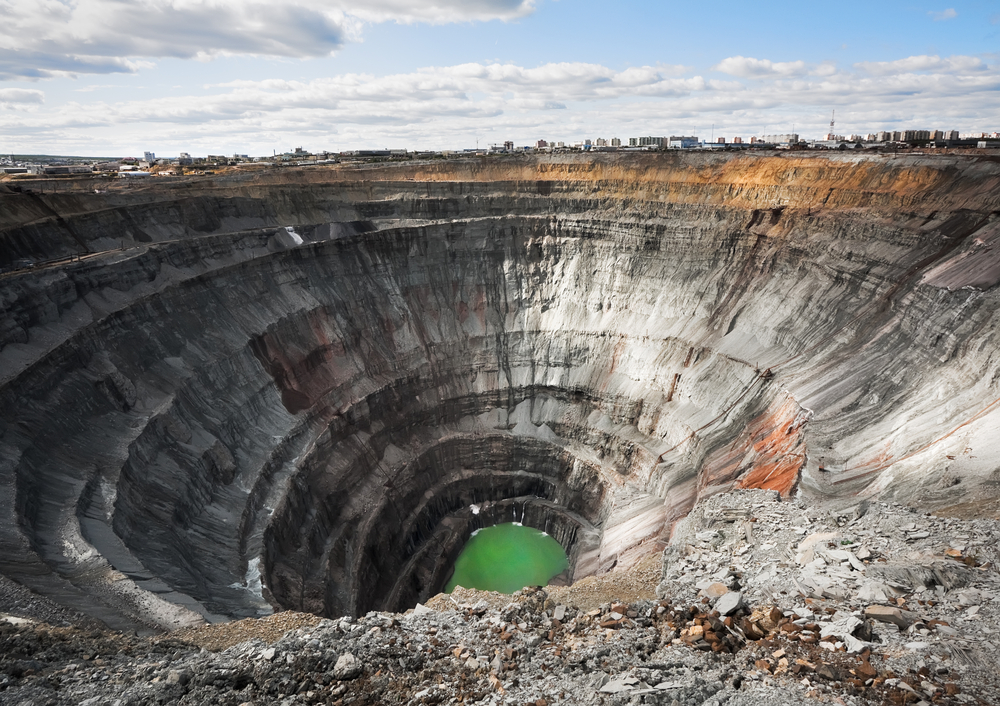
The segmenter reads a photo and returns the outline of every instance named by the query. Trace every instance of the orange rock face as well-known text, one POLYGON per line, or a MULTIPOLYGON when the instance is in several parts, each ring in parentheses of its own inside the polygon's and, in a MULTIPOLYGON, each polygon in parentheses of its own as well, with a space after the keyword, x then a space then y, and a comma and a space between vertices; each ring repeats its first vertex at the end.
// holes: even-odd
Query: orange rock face
POLYGON ((703 467, 702 487, 733 482, 736 487, 777 490, 786 498, 795 487, 801 469, 805 461, 805 446, 802 433, 807 417, 793 400, 786 398, 755 418, 743 431, 732 444, 709 456, 703 467))

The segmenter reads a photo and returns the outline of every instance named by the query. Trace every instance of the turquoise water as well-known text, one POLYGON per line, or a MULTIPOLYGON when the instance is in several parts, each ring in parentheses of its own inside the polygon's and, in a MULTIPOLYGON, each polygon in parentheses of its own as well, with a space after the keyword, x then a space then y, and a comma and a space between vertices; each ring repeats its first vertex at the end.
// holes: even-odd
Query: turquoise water
POLYGON ((508 593, 512 593, 526 586, 547 585, 550 579, 568 568, 568 560, 562 547, 556 540, 541 531, 515 523, 507 523, 482 529, 472 536, 456 561, 454 572, 446 587, 446 592, 450 592, 457 586, 508 593))

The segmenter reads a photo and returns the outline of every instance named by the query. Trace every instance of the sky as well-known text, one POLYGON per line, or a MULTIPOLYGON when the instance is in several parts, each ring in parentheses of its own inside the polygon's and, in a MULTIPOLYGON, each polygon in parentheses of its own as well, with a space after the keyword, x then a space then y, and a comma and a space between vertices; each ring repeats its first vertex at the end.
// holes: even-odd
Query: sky
POLYGON ((954 129, 963 132, 1000 131, 1000 2, 846 1, 835 3, 631 0, 317 0, 0 0, 0 153, 110 156, 239 154, 268 155, 301 147, 309 151, 363 149, 464 149, 512 140, 516 145, 617 137, 696 135, 704 139, 796 132, 806 138, 822 138, 835 112, 837 134, 865 134, 884 129, 954 129))

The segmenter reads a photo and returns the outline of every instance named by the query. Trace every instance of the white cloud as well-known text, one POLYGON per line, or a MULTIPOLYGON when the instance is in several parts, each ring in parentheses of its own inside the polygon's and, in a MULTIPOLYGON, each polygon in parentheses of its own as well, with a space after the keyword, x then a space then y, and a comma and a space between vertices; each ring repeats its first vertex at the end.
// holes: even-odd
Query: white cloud
POLYGON ((359 74, 346 74, 305 83, 284 80, 236 81, 216 86, 254 95, 253 100, 270 101, 269 96, 280 94, 280 101, 334 101, 340 104, 353 101, 383 103, 405 97, 410 101, 429 102, 447 98, 469 103, 471 94, 485 95, 493 99, 544 101, 548 103, 570 101, 610 100, 628 96, 671 96, 705 88, 703 79, 675 77, 682 67, 635 67, 618 71, 596 64, 565 62, 547 64, 533 68, 497 63, 488 64, 470 63, 447 67, 427 67, 405 74, 397 74, 381 77, 359 74))
POLYGON ((776 62, 741 56, 734 56, 723 60, 713 67, 714 70, 744 78, 751 78, 800 75, 807 72, 807 66, 804 61, 782 62, 776 62))
POLYGON ((942 11, 931 11, 927 13, 935 22, 949 20, 958 16, 957 11, 953 8, 949 8, 942 11))
POLYGON ((874 75, 888 75, 912 72, 960 73, 984 71, 989 67, 978 57, 960 55, 943 58, 936 55, 919 55, 888 62, 861 62, 854 65, 858 69, 874 75))
POLYGON ((534 10, 535 0, 376 0, 364 3, 348 0, 328 2, 324 0, 315 0, 319 6, 337 6, 347 14, 358 17, 366 21, 427 22, 439 24, 465 21, 498 19, 511 20, 527 15, 534 10))
POLYGON ((68 102, 40 109, 37 104, 22 103, 18 112, 0 113, 0 142, 30 143, 63 153, 88 152, 116 153, 114 146, 132 145, 168 154, 170 149, 214 154, 233 151, 263 154, 301 144, 311 148, 346 149, 362 147, 455 148, 506 140, 577 139, 601 137, 706 133, 714 122, 717 135, 796 131, 816 138, 825 132, 830 109, 837 108, 838 131, 866 133, 888 128, 996 129, 995 121, 1000 112, 1000 73, 977 57, 914 57, 839 70, 831 65, 806 66, 804 72, 716 80, 684 72, 682 67, 642 66, 619 71, 599 64, 565 62, 526 67, 509 63, 468 63, 388 75, 344 74, 307 81, 282 80, 238 81, 206 86, 206 94, 114 102, 68 102))
POLYGON ((826 61, 817 65, 810 71, 810 75, 817 76, 830 76, 836 74, 837 70, 836 64, 830 61, 826 61))
POLYGON ((86 93, 92 92, 98 90, 111 88, 118 89, 122 89, 124 86, 120 84, 92 84, 79 88, 73 89, 73 92, 86 93))
POLYGON ((8 88, 0 89, 0 105, 21 104, 39 104, 44 102, 44 92, 37 90, 8 88))
POLYGON ((348 42, 359 38, 363 22, 419 22, 440 23, 493 19, 510 20, 531 13, 534 0, 295 0, 30 0, 0 0, 0 80, 15 78, 44 78, 62 74, 133 72, 137 69, 136 58, 209 58, 222 55, 250 55, 292 57, 314 57, 330 55, 348 42))

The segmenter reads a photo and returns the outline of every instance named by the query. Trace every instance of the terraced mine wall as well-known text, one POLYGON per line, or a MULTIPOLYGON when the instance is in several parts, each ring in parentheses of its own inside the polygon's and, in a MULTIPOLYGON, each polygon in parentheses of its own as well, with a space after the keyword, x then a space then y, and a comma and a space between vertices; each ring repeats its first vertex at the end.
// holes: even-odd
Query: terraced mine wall
POLYGON ((697 498, 736 486, 801 493, 815 503, 846 495, 876 496, 975 514, 997 500, 1000 435, 996 286, 1000 279, 1000 161, 969 157, 698 153, 554 156, 292 169, 107 188, 99 182, 53 193, 38 182, 0 188, 0 265, 28 258, 54 262, 0 278, 0 573, 114 625, 171 627, 290 608, 333 616, 408 607, 440 590, 462 545, 476 527, 514 520, 546 530, 566 548, 575 578, 607 570, 658 548, 697 498))

